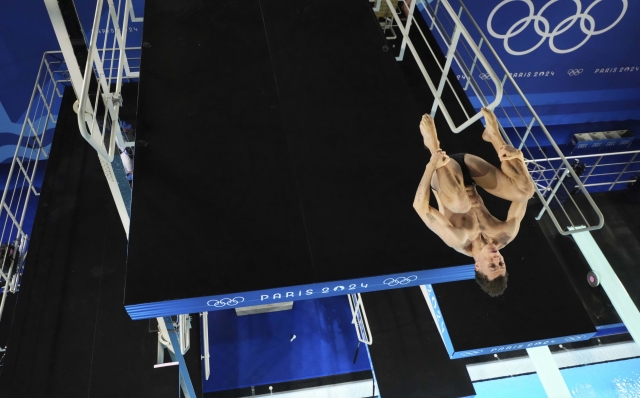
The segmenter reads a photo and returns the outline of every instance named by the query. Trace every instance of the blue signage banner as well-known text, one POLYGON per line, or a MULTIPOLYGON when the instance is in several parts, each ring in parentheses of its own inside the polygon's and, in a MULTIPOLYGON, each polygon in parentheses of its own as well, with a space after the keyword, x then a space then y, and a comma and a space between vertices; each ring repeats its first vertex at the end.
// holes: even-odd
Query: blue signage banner
POLYGON ((457 359, 481 355, 493 354, 501 352, 520 350, 534 347, 575 342, 587 340, 594 336, 598 332, 592 332, 576 335, 556 337, 505 345, 488 347, 462 351, 456 351, 450 339, 444 318, 441 312, 434 292, 431 285, 425 285, 428 304, 451 359, 457 359))
MULTIPOLYGON (((636 119, 640 119, 640 53, 637 49, 640 35, 640 2, 624 0, 500 0, 462 1, 510 73, 547 125, 636 119)), ((480 42, 480 36, 464 16, 463 22, 476 41, 480 42)), ((466 77, 454 62, 452 67, 465 87, 466 77)), ((481 81, 486 73, 477 69, 473 72, 476 80, 481 81)), ((493 56, 487 56, 495 71, 501 70, 493 56)), ((459 0, 448 0, 455 10, 459 10, 459 0)), ((424 6, 419 5, 425 20, 430 21, 424 11, 424 6)), ((475 98, 471 98, 476 107, 481 103, 475 98)), ((428 0, 434 8, 437 2, 428 0)), ((434 30, 434 35, 440 41, 438 33, 434 30)), ((468 95, 474 96, 469 88, 468 95)))
POLYGON ((272 289, 221 295, 210 296, 131 305, 124 306, 133 320, 147 319, 158 317, 218 310, 309 299, 391 289, 430 284, 475 279, 474 264, 460 266, 395 274, 322 283, 318 283, 272 289))
POLYGON ((589 340, 590 338, 594 336, 596 332, 590 332, 590 333, 568 336, 556 337, 543 340, 538 340, 513 344, 483 348, 471 350, 456 352, 451 356, 452 359, 467 358, 465 357, 491 354, 495 354, 501 352, 520 350, 534 347, 554 345, 555 344, 563 344, 589 340))

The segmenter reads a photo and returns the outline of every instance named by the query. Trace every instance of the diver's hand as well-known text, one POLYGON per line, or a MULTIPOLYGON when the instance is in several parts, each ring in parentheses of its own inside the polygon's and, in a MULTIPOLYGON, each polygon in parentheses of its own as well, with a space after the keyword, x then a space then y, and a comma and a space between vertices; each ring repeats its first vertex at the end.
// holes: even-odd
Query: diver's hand
POLYGON ((523 161, 524 161, 524 157, 522 151, 519 150, 509 145, 505 145, 501 147, 500 146, 498 153, 498 155, 501 161, 504 161, 514 159, 519 159, 523 161))
POLYGON ((450 159, 443 150, 437 150, 431 157, 430 162, 434 167, 436 170, 446 165, 450 160, 450 159))

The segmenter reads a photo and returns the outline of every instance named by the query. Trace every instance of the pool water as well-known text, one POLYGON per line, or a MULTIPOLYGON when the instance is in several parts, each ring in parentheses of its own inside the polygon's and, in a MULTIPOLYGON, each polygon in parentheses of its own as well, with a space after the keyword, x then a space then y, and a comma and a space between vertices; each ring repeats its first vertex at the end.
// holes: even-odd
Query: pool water
MULTIPOLYGON (((564 369, 560 371, 573 397, 580 398, 635 398, 640 397, 640 358, 596 364, 564 369)), ((478 382, 474 384, 478 398, 508 398, 515 397, 546 398, 547 396, 537 374, 531 374, 500 379, 478 382)))

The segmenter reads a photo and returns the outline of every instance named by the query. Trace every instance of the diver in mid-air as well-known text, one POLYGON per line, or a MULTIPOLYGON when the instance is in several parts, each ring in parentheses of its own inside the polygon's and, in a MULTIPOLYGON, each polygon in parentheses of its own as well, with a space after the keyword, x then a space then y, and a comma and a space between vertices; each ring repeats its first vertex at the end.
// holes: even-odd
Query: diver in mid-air
POLYGON ((479 157, 466 153, 448 155, 441 149, 433 119, 428 114, 423 116, 419 127, 424 139, 424 145, 431 151, 431 160, 427 165, 415 197, 413 206, 428 227, 442 239, 446 244, 459 252, 475 258, 476 280, 484 291, 493 296, 499 296, 506 288, 508 275, 504 259, 499 250, 513 240, 519 231, 520 223, 525 213, 528 199, 533 196, 534 186, 524 161, 523 153, 506 143, 499 132, 497 119, 492 111, 482 108, 486 124, 482 138, 493 145, 501 161, 501 170, 495 167, 479 157), (476 190, 476 184, 491 194, 511 202, 506 221, 501 221, 492 216, 484 204, 482 199, 476 190), (432 189, 438 205, 438 210, 428 205, 432 189))

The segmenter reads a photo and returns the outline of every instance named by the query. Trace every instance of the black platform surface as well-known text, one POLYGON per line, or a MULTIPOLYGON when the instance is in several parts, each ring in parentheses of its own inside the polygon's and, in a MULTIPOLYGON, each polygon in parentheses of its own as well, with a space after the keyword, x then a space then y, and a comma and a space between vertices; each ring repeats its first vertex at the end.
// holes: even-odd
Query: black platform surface
POLYGON ((364 293, 362 297, 374 342, 369 348, 372 362, 381 397, 401 397, 405 398, 420 397, 466 397, 475 395, 475 391, 463 361, 450 359, 422 292, 419 287, 364 293))
MULTIPOLYGON (((453 251, 425 226, 412 208, 413 197, 430 154, 423 148, 418 126, 421 115, 431 109, 432 98, 421 74, 408 53, 401 64, 381 48, 386 44, 367 1, 303 1, 290 4, 273 1, 175 2, 156 0, 146 2, 144 47, 142 58, 138 137, 150 145, 137 149, 125 305, 166 302, 174 300, 398 273, 473 263, 473 259, 453 251)), ((501 322, 517 325, 504 335, 505 342, 526 340, 516 332, 547 319, 545 311, 563 305, 559 313, 581 333, 592 331, 579 301, 571 299, 573 291, 551 251, 535 256, 536 251, 544 252, 549 245, 529 213, 517 237, 505 250, 512 283, 503 305, 487 300, 462 302, 477 315, 493 304, 517 318, 505 317, 501 322), (559 294, 544 296, 545 282, 537 289, 518 289, 532 271, 548 275, 548 289, 559 294)), ((481 140, 482 124, 478 122, 460 134, 451 134, 441 115, 435 116, 442 146, 448 153, 471 152, 499 166, 499 161, 491 145, 481 140)), ((505 219, 509 203, 481 192, 488 208, 499 218, 505 219)), ((549 323, 540 338, 559 337, 569 328, 556 321, 549 323)), ((480 292, 474 282, 455 284, 454 290, 480 292)), ((453 117, 460 123, 460 109, 453 117)), ((436 70, 433 60, 426 68, 436 70)))
POLYGON ((386 274, 470 263, 470 259, 451 250, 426 228, 412 208, 414 194, 429 156, 423 148, 418 126, 420 117, 403 82, 393 55, 381 49, 385 43, 367 1, 304 1, 293 4, 271 1, 176 2, 156 0, 146 2, 144 40, 151 45, 143 49, 140 89, 138 138, 149 143, 148 148, 137 148, 125 304, 133 304, 247 291, 386 274))

